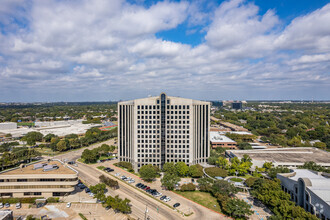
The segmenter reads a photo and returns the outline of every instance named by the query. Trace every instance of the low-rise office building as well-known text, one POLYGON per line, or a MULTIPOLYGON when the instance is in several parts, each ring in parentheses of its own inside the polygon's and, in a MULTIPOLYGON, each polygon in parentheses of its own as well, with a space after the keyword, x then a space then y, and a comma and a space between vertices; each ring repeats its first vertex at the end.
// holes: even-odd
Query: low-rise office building
POLYGON ((304 208, 305 210, 314 214, 321 219, 330 220, 330 175, 304 169, 296 169, 291 173, 277 174, 277 178, 281 180, 282 189, 286 192, 290 194, 292 200, 298 205, 304 208))
POLYGON ((22 168, 16 168, 6 171, 0 172, 0 197, 46 197, 44 198, 62 196, 70 193, 74 191, 75 186, 78 182, 78 172, 72 168, 60 162, 61 161, 54 160, 54 161, 32 164, 22 168))
POLYGON ((223 147, 221 148, 234 149, 238 149, 237 146, 237 142, 236 142, 229 138, 223 135, 219 132, 211 131, 210 134, 210 140, 212 148, 223 147))

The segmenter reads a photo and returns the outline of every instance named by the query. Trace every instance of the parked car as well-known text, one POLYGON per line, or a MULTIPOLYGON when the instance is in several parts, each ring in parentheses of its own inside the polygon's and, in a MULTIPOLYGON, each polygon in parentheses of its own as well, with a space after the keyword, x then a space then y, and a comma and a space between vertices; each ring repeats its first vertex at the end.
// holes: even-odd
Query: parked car
POLYGON ((135 186, 139 188, 142 184, 143 183, 137 183, 135 186))
POLYGON ((144 190, 149 186, 145 185, 144 185, 140 188, 144 190))
POLYGON ((16 209, 20 209, 21 207, 21 203, 16 203, 16 209))
POLYGON ((90 189, 86 187, 85 190, 86 193, 89 193, 90 191, 90 189))
POLYGON ((166 202, 171 201, 171 198, 169 197, 167 197, 163 200, 166 202))
POLYGON ((108 206, 104 208, 106 209, 104 210, 108 210, 112 207, 108 206))
POLYGON ((90 192, 89 195, 90 197, 94 197, 94 193, 90 192))
POLYGON ((79 188, 81 189, 85 189, 87 187, 83 184, 81 184, 79 188))
POLYGON ((176 203, 172 206, 175 208, 180 206, 180 203, 176 203))
POLYGON ((120 174, 121 173, 116 173, 115 176, 119 176, 120 174))
POLYGON ((67 208, 70 208, 71 206, 71 202, 68 202, 66 205, 67 208))
POLYGON ((193 179, 191 179, 192 183, 194 183, 196 181, 193 179))
POLYGON ((167 196, 164 196, 160 197, 160 200, 164 200, 166 197, 167 196))
POLYGON ((5 203, 5 208, 9 208, 10 207, 10 203, 5 203))
POLYGON ((130 183, 135 183, 135 180, 133 179, 131 179, 127 182, 130 183))
POLYGON ((4 206, 3 203, 0 203, 0 208, 1 210, 4 206))
POLYGON ((147 186, 144 190, 146 191, 151 188, 147 186))

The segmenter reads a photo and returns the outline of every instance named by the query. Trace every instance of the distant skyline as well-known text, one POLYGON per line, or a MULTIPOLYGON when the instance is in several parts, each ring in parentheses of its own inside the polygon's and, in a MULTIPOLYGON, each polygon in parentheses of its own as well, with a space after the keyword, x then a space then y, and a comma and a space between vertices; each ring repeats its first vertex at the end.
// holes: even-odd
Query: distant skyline
POLYGON ((81 0, 64 1, 60 0, 1 0, 0 13, 0 102, 58 102, 126 100, 159 95, 162 91, 172 96, 206 100, 330 100, 330 1, 318 0, 281 0, 267 1, 261 0, 249 1, 238 0, 226 1, 204 0, 189 1, 97 0, 93 1, 81 0))

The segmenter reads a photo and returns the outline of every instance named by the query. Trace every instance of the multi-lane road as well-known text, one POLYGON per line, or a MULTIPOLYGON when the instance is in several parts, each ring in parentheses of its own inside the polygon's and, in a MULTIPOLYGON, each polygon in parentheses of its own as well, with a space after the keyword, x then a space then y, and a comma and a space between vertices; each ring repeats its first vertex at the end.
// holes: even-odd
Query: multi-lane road
MULTIPOLYGON (((181 219, 185 218, 192 219, 225 219, 225 217, 208 209, 204 207, 194 203, 181 197, 176 199, 178 199, 180 203, 186 204, 190 207, 193 214, 188 217, 184 217, 175 210, 168 207, 159 201, 151 198, 138 190, 118 180, 120 188, 116 190, 109 189, 108 194, 112 196, 118 195, 122 198, 127 198, 131 200, 132 210, 132 217, 138 219, 145 219, 145 217, 149 217, 149 219, 181 219), (148 210, 146 214, 146 209, 148 210)), ((108 175, 104 172, 99 170, 94 166, 87 165, 80 162, 77 167, 72 167, 79 172, 79 176, 86 184, 90 185, 94 185, 99 183, 99 176, 103 174, 108 175)), ((78 150, 55 156, 53 158, 62 160, 66 159, 68 161, 74 160, 78 159, 86 148, 83 148, 78 150)), ((104 142, 92 145, 87 149, 92 149, 96 147, 100 146, 105 143, 110 145, 114 144, 114 139, 104 142)), ((172 200, 175 195, 171 194, 172 200)))

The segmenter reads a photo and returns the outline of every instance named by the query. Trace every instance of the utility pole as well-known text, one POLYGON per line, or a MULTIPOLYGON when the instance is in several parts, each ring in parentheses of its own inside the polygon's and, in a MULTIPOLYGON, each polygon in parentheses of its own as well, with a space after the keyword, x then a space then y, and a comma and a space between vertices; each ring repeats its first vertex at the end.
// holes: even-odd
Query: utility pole
POLYGON ((145 220, 147 220, 147 217, 148 209, 146 204, 145 215, 145 220))

